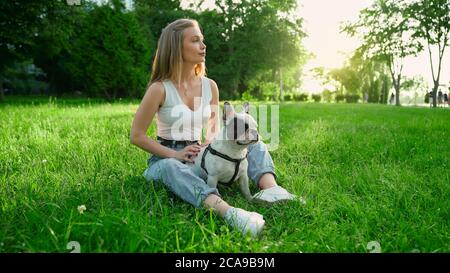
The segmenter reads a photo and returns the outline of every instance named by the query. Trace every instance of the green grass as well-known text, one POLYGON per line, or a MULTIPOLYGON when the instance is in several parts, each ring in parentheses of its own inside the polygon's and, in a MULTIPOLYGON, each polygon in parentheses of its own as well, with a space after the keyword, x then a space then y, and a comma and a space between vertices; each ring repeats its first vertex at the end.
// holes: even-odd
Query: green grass
MULTIPOLYGON (((67 245, 69 241, 79 241, 82 252, 367 252, 367 244, 372 241, 380 242, 382 252, 450 252, 449 214, 450 180, 450 113, 449 109, 404 108, 376 105, 334 104, 284 104, 280 106, 280 147, 271 153, 277 168, 280 184, 291 191, 306 198, 308 203, 305 207, 295 202, 273 207, 262 207, 246 202, 236 186, 231 189, 221 189, 221 193, 230 204, 262 213, 266 220, 266 229, 259 240, 251 240, 228 228, 222 219, 203 209, 197 209, 168 194, 164 188, 154 187, 140 176, 146 167, 147 154, 129 143, 129 133, 137 102, 104 103, 79 100, 57 101, 41 100, 35 103, 17 101, 0 105, 0 252, 68 252, 67 245), (88 209, 81 215, 77 209, 80 204, 88 209)), ((155 137, 154 122, 148 133, 155 137)))

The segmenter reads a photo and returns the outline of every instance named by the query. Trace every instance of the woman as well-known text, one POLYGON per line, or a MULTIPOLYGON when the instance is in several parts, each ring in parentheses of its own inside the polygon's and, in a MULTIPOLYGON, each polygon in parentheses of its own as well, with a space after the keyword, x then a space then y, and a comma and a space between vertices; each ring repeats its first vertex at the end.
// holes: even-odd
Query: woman
MULTIPOLYGON (((157 52, 153 64, 152 76, 147 90, 137 110, 131 129, 131 143, 154 155, 148 160, 149 167, 144 173, 145 179, 160 182, 176 195, 185 201, 197 207, 203 206, 214 211, 224 218, 229 225, 240 230, 244 234, 249 232, 254 236, 260 233, 264 225, 264 221, 262 215, 231 206, 222 199, 216 188, 210 188, 200 176, 190 167, 182 162, 193 162, 201 147, 200 143, 203 124, 207 125, 204 146, 211 142, 219 131, 219 92, 216 83, 212 80, 205 77, 205 65, 206 47, 198 22, 188 19, 178 19, 164 28, 159 39, 157 52), (147 137, 146 132, 154 117, 157 112, 157 141, 147 137)), ((251 179, 256 182, 261 191, 254 196, 256 200, 272 203, 294 199, 296 197, 277 185, 273 162, 264 143, 258 142, 249 147, 248 159, 249 163, 248 174, 251 179)))

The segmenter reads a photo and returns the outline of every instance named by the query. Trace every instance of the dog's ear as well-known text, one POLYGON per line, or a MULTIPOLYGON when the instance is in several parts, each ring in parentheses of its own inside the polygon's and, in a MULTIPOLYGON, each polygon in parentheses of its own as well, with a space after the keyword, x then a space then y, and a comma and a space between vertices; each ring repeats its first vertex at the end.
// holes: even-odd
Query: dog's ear
POLYGON ((242 113, 243 112, 247 114, 249 114, 250 106, 249 102, 246 101, 245 103, 244 101, 242 113))
POLYGON ((233 106, 228 102, 226 102, 224 103, 223 114, 223 121, 226 121, 233 117, 235 113, 233 106))

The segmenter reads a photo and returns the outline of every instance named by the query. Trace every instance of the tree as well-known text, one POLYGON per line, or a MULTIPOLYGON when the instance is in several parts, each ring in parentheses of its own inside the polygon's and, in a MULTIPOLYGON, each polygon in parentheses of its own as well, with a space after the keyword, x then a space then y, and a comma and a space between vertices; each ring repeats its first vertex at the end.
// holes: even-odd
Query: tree
POLYGON ((299 75, 305 54, 300 42, 304 34, 301 29, 302 23, 301 18, 295 18, 289 14, 295 8, 296 0, 277 1, 273 0, 239 1, 228 0, 220 1, 215 1, 215 6, 210 9, 201 8, 203 1, 191 5, 186 9, 181 8, 179 0, 155 0, 151 1, 141 0, 135 0, 135 9, 139 19, 151 35, 152 39, 150 43, 152 49, 156 49, 156 41, 164 27, 169 23, 180 18, 192 18, 198 21, 202 29, 207 47, 207 69, 208 75, 216 80, 221 90, 221 98, 238 98, 246 91, 250 92, 257 96, 262 95, 262 90, 271 83, 280 81, 280 68, 282 68, 283 89, 293 89, 294 84, 298 85, 298 81, 293 81, 289 78, 299 75))
POLYGON ((351 57, 349 61, 349 65, 353 70, 357 70, 355 74, 359 76, 359 92, 363 98, 366 93, 368 96, 368 102, 374 103, 378 103, 382 94, 381 86, 383 85, 384 81, 388 81, 385 76, 389 75, 388 69, 385 63, 380 61, 375 58, 369 58, 365 56, 363 48, 358 48, 351 57))
POLYGON ((35 44, 32 48, 33 63, 45 72, 47 82, 49 83, 49 91, 58 96, 81 88, 81 84, 76 82, 73 76, 68 69, 67 64, 72 60, 71 51, 73 42, 83 31, 83 23, 90 10, 94 9, 93 5, 89 3, 81 3, 78 5, 69 5, 64 1, 51 1, 48 5, 47 17, 43 21, 42 28, 36 33, 35 44))
POLYGON ((192 18, 193 13, 182 10, 180 6, 180 0, 134 0, 134 11, 143 30, 152 55, 151 56, 151 61, 154 58, 156 51, 158 39, 161 33, 163 28, 176 19, 185 18, 192 18))
POLYGON ((410 30, 409 19, 405 16, 406 6, 405 0, 378 0, 370 7, 362 10, 356 23, 346 25, 342 30, 353 36, 360 36, 363 42, 362 51, 369 57, 387 63, 396 95, 396 105, 400 106, 400 94, 403 64, 403 59, 408 56, 416 55, 422 48, 421 44, 416 40, 412 38, 412 33, 410 30))
MULTIPOLYGON (((450 21, 450 0, 416 0, 407 6, 406 13, 411 20, 414 31, 413 38, 417 38, 425 40, 429 55, 431 70, 433 81, 433 93, 435 98, 439 86, 442 61, 446 47, 449 45, 450 21), (437 46, 437 67, 434 66, 432 48, 433 46, 437 46)), ((436 100, 434 100, 433 107, 436 107, 436 100)))
MULTIPOLYGON (((213 58, 208 60, 209 72, 216 77, 226 93, 231 94, 236 97, 248 90, 252 80, 261 76, 271 74, 271 76, 262 78, 264 81, 279 82, 280 78, 280 68, 283 67, 283 71, 291 71, 291 67, 300 67, 305 54, 300 42, 304 34, 302 30, 302 20, 298 18, 293 18, 287 15, 295 6, 295 1, 238 1, 227 0, 225 1, 215 1, 217 12, 215 16, 215 26, 207 25, 217 34, 212 41, 218 41, 218 45, 212 46, 217 50, 213 58)), ((281 76, 285 79, 284 73, 288 76, 297 72, 283 72, 281 76)))
POLYGON ((133 13, 125 12, 125 7, 121 1, 113 0, 108 5, 97 6, 90 12, 83 23, 83 31, 75 41, 71 51, 72 60, 68 65, 70 70, 78 80, 84 83, 84 91, 90 96, 102 96, 109 100, 124 96, 139 97, 145 89, 150 63, 150 53, 142 30, 133 13))
POLYGON ((0 88, 0 101, 3 100, 4 95, 3 90, 3 76, 7 68, 13 66, 14 63, 19 62, 31 57, 31 49, 35 42, 35 35, 42 26, 43 20, 46 16, 46 12, 49 1, 45 0, 25 1, 27 0, 17 0, 13 1, 0 1, 0 88))

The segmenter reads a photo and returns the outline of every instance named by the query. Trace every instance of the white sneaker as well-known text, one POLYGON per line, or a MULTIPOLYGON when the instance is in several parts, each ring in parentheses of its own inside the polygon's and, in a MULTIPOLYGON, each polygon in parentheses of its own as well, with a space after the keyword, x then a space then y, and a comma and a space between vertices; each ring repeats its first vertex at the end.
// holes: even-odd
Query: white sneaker
POLYGON ((226 212, 225 217, 225 221, 230 225, 235 228, 239 229, 244 236, 249 232, 253 238, 260 234, 263 229, 265 222, 262 215, 258 213, 254 212, 249 212, 240 208, 236 208, 232 207, 226 212))
POLYGON ((276 203, 283 202, 291 200, 297 200, 301 202, 301 203, 305 205, 306 201, 301 197, 297 197, 297 196, 290 193, 285 189, 280 186, 276 186, 262 190, 254 195, 253 198, 254 201, 266 203, 276 203))

